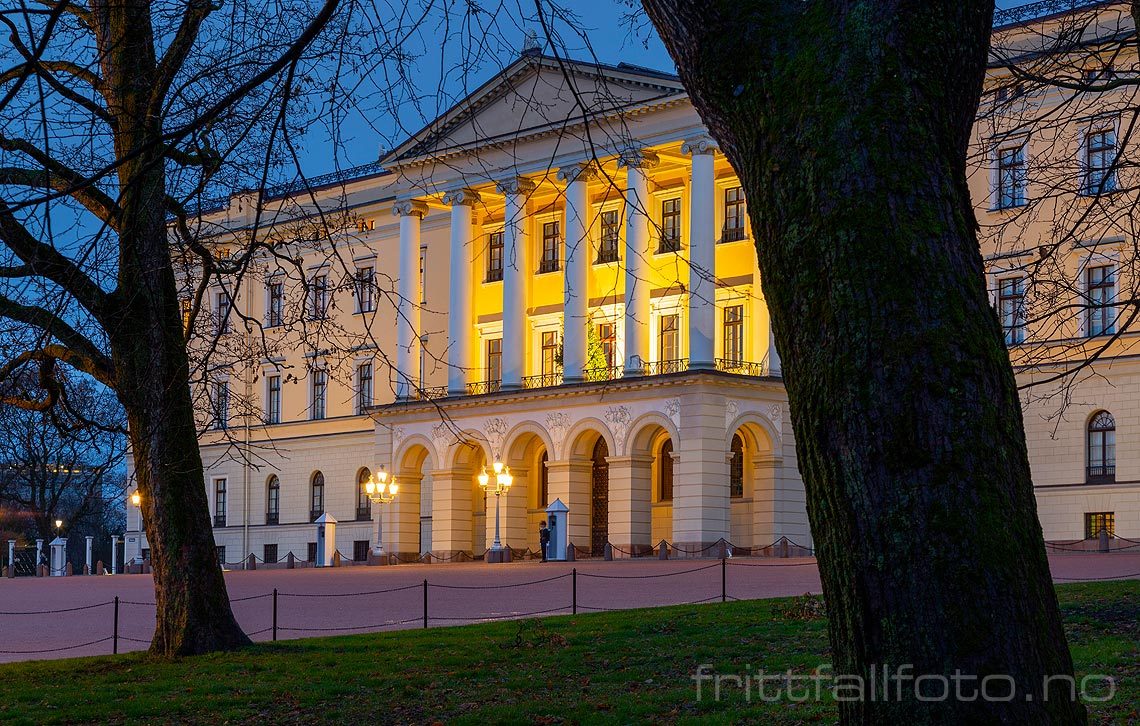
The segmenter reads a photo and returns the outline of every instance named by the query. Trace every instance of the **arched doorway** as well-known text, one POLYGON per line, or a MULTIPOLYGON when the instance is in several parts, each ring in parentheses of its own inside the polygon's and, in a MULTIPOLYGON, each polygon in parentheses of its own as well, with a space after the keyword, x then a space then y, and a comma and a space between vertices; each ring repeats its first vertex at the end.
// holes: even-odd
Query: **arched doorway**
POLYGON ((598 555, 602 553, 608 540, 609 506, 609 467, 606 459, 608 455, 608 447, 604 438, 599 436, 594 446, 592 456, 591 530, 591 554, 598 555))

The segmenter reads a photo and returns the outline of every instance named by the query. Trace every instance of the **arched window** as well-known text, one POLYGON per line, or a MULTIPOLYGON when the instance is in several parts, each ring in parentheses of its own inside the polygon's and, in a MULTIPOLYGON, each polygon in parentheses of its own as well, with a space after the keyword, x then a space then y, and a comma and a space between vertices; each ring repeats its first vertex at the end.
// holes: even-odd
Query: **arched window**
POLYGON ((267 482, 266 505, 266 525, 273 525, 279 524, 280 514, 280 483, 279 478, 275 475, 271 475, 267 482))
POLYGON ((661 444, 659 455, 658 478, 659 478, 658 485, 659 501, 671 501, 673 498, 673 445, 671 439, 667 439, 661 444))
POLYGON ((730 496, 735 497, 743 497, 744 472, 744 447, 742 438, 739 434, 735 434, 731 443, 730 476, 730 496))
POLYGON ((544 450, 539 461, 540 474, 539 503, 539 507, 544 510, 549 504, 549 483, 548 460, 548 453, 544 450))
POLYGON ((371 520, 371 502, 367 495, 366 485, 371 476, 370 470, 366 467, 360 470, 357 477, 357 492, 356 515, 356 520, 371 520))
POLYGON ((322 472, 318 471, 313 474, 311 481, 311 492, 310 521, 314 521, 319 518, 324 511, 325 507, 324 498, 325 480, 322 472))
POLYGON ((1115 481, 1115 421, 1112 415, 1106 411, 1100 411, 1091 418, 1088 425, 1087 442, 1087 461, 1086 482, 1091 483, 1099 483, 1115 481))

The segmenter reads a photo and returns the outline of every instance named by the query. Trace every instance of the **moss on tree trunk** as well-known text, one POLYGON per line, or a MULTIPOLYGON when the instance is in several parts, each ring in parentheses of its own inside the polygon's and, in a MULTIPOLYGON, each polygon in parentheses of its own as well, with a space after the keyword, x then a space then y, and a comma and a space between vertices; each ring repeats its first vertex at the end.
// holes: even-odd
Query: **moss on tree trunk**
MULTIPOLYGON (((765 296, 772 314, 829 612, 836 672, 870 677, 874 668, 910 666, 915 674, 995 676, 990 691, 1003 696, 1012 681, 1017 693, 1010 702, 956 699, 919 703, 912 683, 902 687, 902 699, 849 701, 839 708, 845 723, 1084 723, 1085 711, 1058 681, 1045 699, 1045 677, 1073 674, 1036 513, 1018 395, 997 318, 989 304, 966 177, 966 149, 984 77, 993 4, 979 0, 825 2, 794 0, 644 1, 698 110, 736 169, 748 196, 765 296)), ((961 682, 965 696, 979 686, 976 680, 961 682)))

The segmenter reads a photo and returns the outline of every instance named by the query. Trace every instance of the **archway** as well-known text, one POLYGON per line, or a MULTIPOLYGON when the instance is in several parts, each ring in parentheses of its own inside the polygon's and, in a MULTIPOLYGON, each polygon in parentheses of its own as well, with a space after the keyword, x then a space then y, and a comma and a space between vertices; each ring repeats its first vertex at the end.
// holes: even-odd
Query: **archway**
POLYGON ((788 533, 780 519, 784 515, 780 504, 779 473, 781 462, 774 450, 771 435, 758 418, 747 416, 737 420, 729 431, 725 446, 725 454, 729 473, 730 541, 736 545, 762 549, 788 533))
MULTIPOLYGON (((517 426, 508 435, 503 457, 513 477, 513 484, 509 493, 502 498, 503 532, 503 543, 517 551, 527 549, 533 552, 539 552, 539 522, 546 518, 546 505, 552 500, 549 482, 549 464, 552 445, 544 428, 532 422, 525 422, 517 426)), ((493 537, 493 521, 490 521, 489 537, 493 537)))
POLYGON ((593 448, 591 459, 591 496, 590 541, 591 553, 595 555, 602 553, 609 538, 609 465, 607 459, 609 452, 605 439, 599 436, 593 448))
POLYGON ((431 509, 430 504, 431 474, 434 464, 433 447, 427 439, 412 439, 398 452, 393 462, 393 472, 399 486, 398 494, 391 504, 382 505, 383 524, 385 549, 400 561, 406 562, 416 560, 429 549, 431 540, 431 509))

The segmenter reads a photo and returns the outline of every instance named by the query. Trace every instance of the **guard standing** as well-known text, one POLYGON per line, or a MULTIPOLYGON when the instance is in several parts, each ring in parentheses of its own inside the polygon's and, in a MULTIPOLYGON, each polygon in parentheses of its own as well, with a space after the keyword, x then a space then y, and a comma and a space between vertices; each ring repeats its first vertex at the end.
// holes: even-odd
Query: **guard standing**
POLYGON ((539 539, 541 554, 541 562, 547 562, 547 552, 550 541, 550 530, 548 529, 546 520, 542 520, 540 523, 539 532, 539 539))

